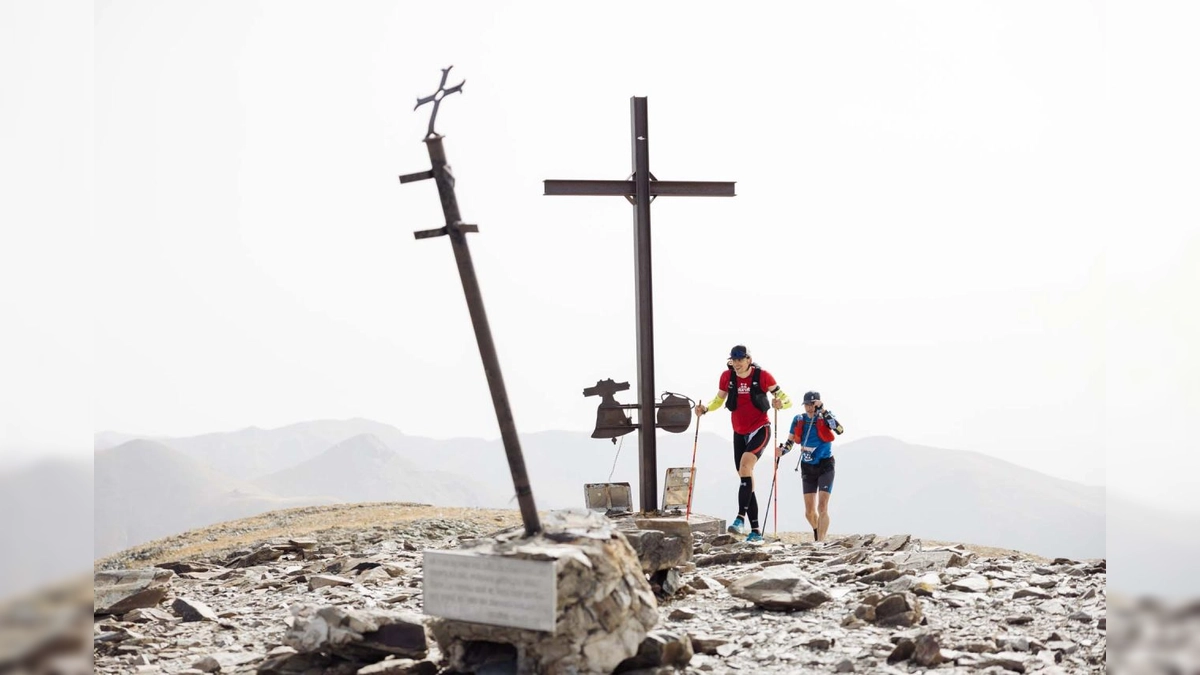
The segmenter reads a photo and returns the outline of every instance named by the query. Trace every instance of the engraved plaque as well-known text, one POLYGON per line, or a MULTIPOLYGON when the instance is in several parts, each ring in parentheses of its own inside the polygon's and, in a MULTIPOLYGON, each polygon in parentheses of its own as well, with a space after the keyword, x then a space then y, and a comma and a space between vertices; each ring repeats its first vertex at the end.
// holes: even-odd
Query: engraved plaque
POLYGON ((423 599, 424 613, 445 618, 487 624, 553 632, 555 628, 557 592, 556 566, 554 561, 539 561, 458 551, 425 550, 423 566, 423 599))

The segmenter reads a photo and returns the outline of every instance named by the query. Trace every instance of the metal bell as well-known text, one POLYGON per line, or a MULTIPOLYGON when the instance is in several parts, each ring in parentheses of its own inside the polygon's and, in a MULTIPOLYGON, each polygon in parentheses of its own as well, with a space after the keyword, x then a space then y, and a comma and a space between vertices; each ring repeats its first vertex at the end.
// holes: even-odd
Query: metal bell
POLYGON ((596 425, 591 438, 614 438, 635 431, 631 418, 626 415, 619 403, 604 401, 598 406, 596 425))
POLYGON ((686 431, 690 426, 692 415, 692 404, 690 400, 677 394, 667 392, 662 395, 661 401, 657 406, 656 427, 671 433, 680 433, 686 431))
POLYGON ((626 407, 616 401, 613 394, 629 389, 629 382, 618 383, 611 379, 606 379, 597 382, 595 386, 583 390, 583 396, 601 396, 601 402, 598 407, 596 426, 591 436, 593 438, 607 438, 614 439, 636 429, 631 420, 623 411, 626 407))

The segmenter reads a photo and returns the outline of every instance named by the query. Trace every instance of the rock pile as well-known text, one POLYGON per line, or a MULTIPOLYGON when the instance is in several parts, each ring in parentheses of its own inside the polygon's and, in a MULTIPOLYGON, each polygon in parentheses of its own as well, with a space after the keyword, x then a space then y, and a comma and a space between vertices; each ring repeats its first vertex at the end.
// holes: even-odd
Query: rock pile
MULTIPOLYGON (((552 513, 543 523, 545 531, 534 537, 525 537, 523 531, 480 542, 469 549, 486 559, 499 557, 555 561, 557 578, 556 618, 554 633, 438 618, 429 621, 429 630, 452 668, 469 673, 498 660, 521 664, 523 672, 610 673, 626 659, 636 655, 649 630, 658 623, 657 603, 651 591, 643 565, 624 537, 600 514, 552 513)), ((661 532, 660 546, 651 548, 657 556, 661 551, 661 532)))
MULTIPOLYGON (((676 582, 658 586, 657 623, 615 671, 629 673, 775 673, 820 672, 905 673, 934 668, 943 673, 1104 673, 1107 644, 1105 561, 1039 560, 1027 556, 981 557, 961 547, 928 548, 908 537, 853 536, 826 543, 748 545, 730 535, 695 535, 689 560, 671 569, 676 582)), ((95 576, 94 667, 96 673, 362 673, 455 673, 470 663, 477 673, 516 672, 516 648, 480 640, 472 657, 444 652, 435 620, 422 614, 422 548, 460 548, 489 533, 468 522, 429 520, 328 538, 267 540, 218 558, 179 560, 145 572, 95 576)), ((642 560, 634 586, 640 588, 651 565, 642 560)), ((660 551, 649 538, 645 550, 660 551)), ((551 665, 544 672, 570 672, 551 665)))

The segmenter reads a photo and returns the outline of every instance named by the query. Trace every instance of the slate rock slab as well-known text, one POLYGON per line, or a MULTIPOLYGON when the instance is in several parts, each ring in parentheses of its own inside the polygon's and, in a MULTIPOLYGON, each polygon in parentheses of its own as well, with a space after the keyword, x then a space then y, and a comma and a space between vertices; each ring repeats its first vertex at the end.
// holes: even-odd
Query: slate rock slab
POLYGON ((814 608, 830 600, 830 594, 810 580, 801 568, 794 565, 787 564, 769 567, 761 572, 748 575, 737 580, 727 588, 734 597, 748 600, 765 609, 788 610, 800 609, 805 610, 814 608))
POLYGON ((425 658, 428 647, 421 616, 407 612, 367 609, 352 609, 335 606, 294 605, 291 609, 290 626, 283 636, 283 643, 301 653, 322 652, 358 656, 367 651, 382 655, 390 654, 417 659, 425 658))
POLYGON ((174 574, 171 570, 160 568, 149 568, 145 569, 127 569, 96 572, 94 576, 94 614, 123 614, 134 609, 154 607, 164 599, 170 588, 169 583, 174 574))

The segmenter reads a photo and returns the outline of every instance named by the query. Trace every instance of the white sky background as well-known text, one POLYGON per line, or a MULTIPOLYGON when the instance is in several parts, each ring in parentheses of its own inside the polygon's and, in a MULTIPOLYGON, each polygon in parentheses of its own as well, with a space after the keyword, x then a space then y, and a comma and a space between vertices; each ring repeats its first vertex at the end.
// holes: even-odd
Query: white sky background
POLYGON ((40 3, 15 0, 0 2, 0 470, 47 455, 71 455, 91 461, 92 439, 93 362, 91 272, 96 257, 92 244, 93 140, 92 12, 68 3, 40 3))
MULTIPOLYGON (((1105 34, 1115 18, 1093 3, 772 5, 753 13, 712 4, 607 3, 600 12, 549 3, 194 3, 98 3, 95 14, 95 248, 83 286, 95 301, 93 343, 9 299, 27 353, 61 342, 44 360, 7 356, 5 366, 35 381, 63 353, 94 359, 94 428, 173 436, 353 415, 377 419, 419 436, 495 436, 498 432, 448 240, 413 241, 411 232, 442 224, 433 182, 399 186, 396 176, 429 167, 422 138, 429 114, 411 105, 436 87, 441 68, 454 63, 450 83, 468 82, 439 113, 464 217, 483 229, 470 240, 519 431, 592 428, 596 401, 579 392, 605 376, 636 383, 631 206, 620 198, 543 197, 543 178, 620 179, 629 173, 629 96, 649 96, 651 169, 662 180, 736 180, 734 199, 662 198, 653 209, 658 389, 711 398, 729 346, 743 341, 793 396, 818 388, 855 437, 884 433, 911 442, 989 453, 1065 478, 1102 484, 1106 459, 1170 461, 1183 469, 1155 475, 1153 489, 1111 483, 1157 505, 1200 511, 1186 413, 1197 408, 1196 314, 1188 300, 1200 256, 1194 208, 1172 197, 1196 185, 1196 95, 1153 60, 1195 57, 1185 22, 1166 21, 1167 40, 1147 40, 1140 27, 1162 28, 1165 16, 1124 17, 1139 48, 1105 34), (1155 112, 1143 134, 1113 133, 1145 114, 1155 112), (1167 183, 1139 167, 1160 167, 1178 161, 1167 183), (1135 98, 1111 95, 1106 72, 1135 98)), ((7 393, 3 446, 71 446, 53 415, 71 403, 47 384, 38 397, 7 393)), ((9 251, 6 287, 33 265, 9 251)), ((20 235, 46 249, 64 240, 54 230, 20 235)), ((727 435, 727 420, 704 427, 727 435)))

